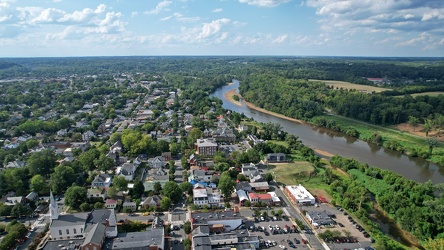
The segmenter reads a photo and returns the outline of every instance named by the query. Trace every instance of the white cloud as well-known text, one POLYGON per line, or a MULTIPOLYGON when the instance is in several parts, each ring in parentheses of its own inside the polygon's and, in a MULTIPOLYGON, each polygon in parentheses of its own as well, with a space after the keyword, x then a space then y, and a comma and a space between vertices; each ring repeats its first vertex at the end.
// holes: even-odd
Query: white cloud
POLYGON ((436 0, 431 1, 415 0, 314 0, 307 0, 306 5, 310 7, 316 8, 316 14, 321 17, 320 22, 324 30, 337 32, 337 29, 369 32, 393 32, 394 30, 410 32, 439 32, 442 26, 442 21, 444 18, 444 2, 436 0))
POLYGON ((217 8, 211 11, 214 13, 218 13, 223 11, 223 9, 219 8, 217 8))
POLYGON ((223 19, 214 20, 210 23, 204 23, 200 33, 198 34, 197 39, 202 39, 207 38, 218 33, 222 28, 222 27, 230 22, 230 20, 226 18, 221 18, 223 19))
POLYGON ((284 35, 282 35, 273 40, 272 43, 277 43, 279 44, 284 42, 288 37, 288 35, 286 34, 284 35))
POLYGON ((149 11, 146 11, 143 13, 148 14, 158 14, 163 11, 167 11, 171 10, 167 7, 173 3, 170 1, 165 0, 163 1, 158 3, 155 8, 149 11))
POLYGON ((292 0, 239 0, 240 3, 247 3, 248 5, 252 5, 262 7, 275 7, 282 4, 290 2, 292 0))

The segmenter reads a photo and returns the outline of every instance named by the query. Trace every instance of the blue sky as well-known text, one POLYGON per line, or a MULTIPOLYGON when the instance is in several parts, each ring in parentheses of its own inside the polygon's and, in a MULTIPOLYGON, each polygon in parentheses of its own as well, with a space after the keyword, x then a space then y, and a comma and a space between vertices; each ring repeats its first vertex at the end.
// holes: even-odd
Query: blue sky
POLYGON ((444 0, 242 0, 0 0, 0 57, 80 56, 180 55, 267 55, 320 56, 444 56, 444 0))

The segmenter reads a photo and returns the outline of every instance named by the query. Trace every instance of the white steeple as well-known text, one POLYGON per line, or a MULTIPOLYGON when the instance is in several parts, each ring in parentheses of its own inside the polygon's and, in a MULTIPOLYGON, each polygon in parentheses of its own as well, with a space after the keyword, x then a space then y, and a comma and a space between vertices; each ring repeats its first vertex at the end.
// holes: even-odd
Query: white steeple
POLYGON ((57 204, 54 199, 52 192, 52 190, 50 190, 50 203, 49 207, 50 213, 50 218, 51 220, 58 219, 59 215, 58 207, 57 204))

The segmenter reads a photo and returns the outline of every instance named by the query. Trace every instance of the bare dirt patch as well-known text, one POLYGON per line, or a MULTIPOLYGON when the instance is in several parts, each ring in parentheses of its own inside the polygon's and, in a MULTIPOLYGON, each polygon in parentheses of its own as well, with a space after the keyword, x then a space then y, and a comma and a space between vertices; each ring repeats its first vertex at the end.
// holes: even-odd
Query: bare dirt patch
POLYGON ((429 137, 433 137, 440 141, 444 142, 444 133, 436 130, 429 131, 428 136, 426 136, 426 134, 424 130, 424 126, 421 124, 419 124, 415 127, 408 123, 403 123, 393 126, 396 129, 403 131, 425 138, 429 137))
POLYGON ((242 106, 242 104, 238 101, 234 100, 233 96, 235 95, 239 97, 240 98, 241 98, 240 94, 236 92, 236 91, 234 88, 233 90, 227 91, 224 95, 225 98, 232 103, 238 106, 242 106))

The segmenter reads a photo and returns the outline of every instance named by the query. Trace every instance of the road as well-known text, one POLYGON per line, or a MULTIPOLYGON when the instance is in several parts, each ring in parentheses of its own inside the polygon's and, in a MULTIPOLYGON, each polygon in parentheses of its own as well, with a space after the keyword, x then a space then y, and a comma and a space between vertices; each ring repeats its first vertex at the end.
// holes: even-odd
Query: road
MULTIPOLYGON (((284 203, 283 206, 288 213, 292 218, 295 218, 303 222, 303 223, 306 227, 311 228, 306 221, 287 198, 282 191, 276 184, 275 182, 271 182, 270 185, 274 188, 274 192, 282 199, 284 203)), ((305 237, 310 243, 313 248, 314 249, 318 249, 320 250, 325 249, 322 244, 320 240, 313 234, 305 234, 301 232, 302 237, 305 237)))

